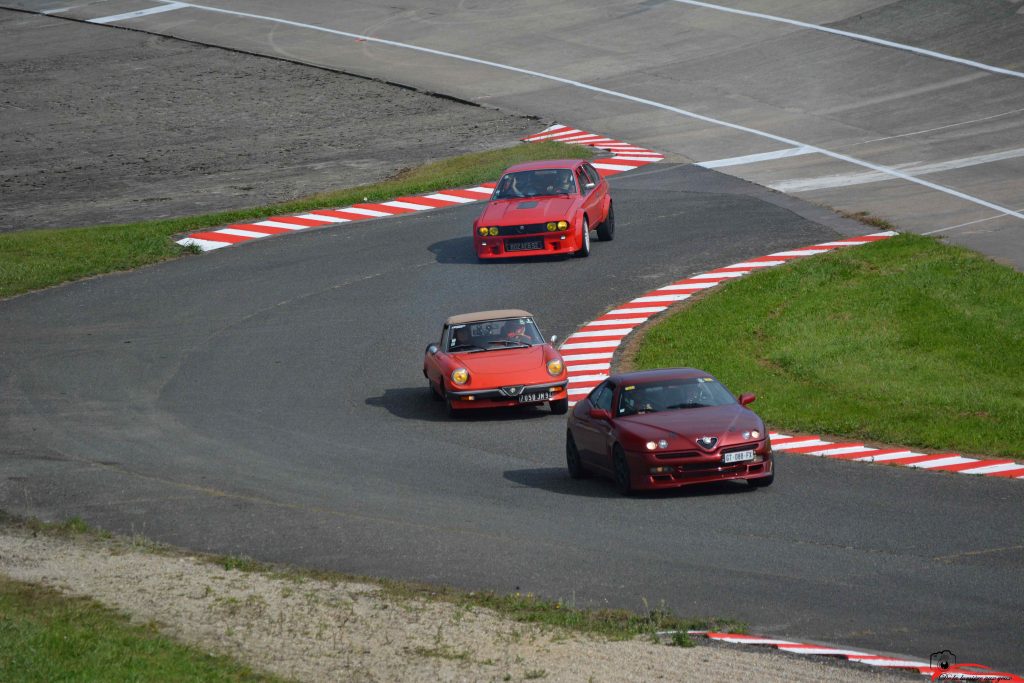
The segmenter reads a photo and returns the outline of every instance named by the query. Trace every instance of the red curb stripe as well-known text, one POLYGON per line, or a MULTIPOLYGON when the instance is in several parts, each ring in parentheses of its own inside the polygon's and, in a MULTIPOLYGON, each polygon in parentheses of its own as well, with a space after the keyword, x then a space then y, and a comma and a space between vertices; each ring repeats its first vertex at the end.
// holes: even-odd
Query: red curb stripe
POLYGON ((862 447, 864 444, 857 442, 853 442, 849 443, 826 444, 822 445, 799 447, 791 449, 786 449, 787 453, 807 454, 819 451, 842 448, 853 447, 862 447))
POLYGON ((1021 465, 1021 467, 1017 469, 991 473, 986 474, 981 476, 1008 478, 1024 478, 1024 465, 1021 465))
POLYGON ((317 227, 322 226, 328 223, 327 221, 320 221, 292 216, 275 216, 264 220, 266 220, 306 227, 317 227))
POLYGON ((186 237, 194 239, 213 241, 225 242, 233 244, 251 240, 256 238, 245 236, 235 235, 227 233, 211 232, 201 232, 190 234, 186 237))

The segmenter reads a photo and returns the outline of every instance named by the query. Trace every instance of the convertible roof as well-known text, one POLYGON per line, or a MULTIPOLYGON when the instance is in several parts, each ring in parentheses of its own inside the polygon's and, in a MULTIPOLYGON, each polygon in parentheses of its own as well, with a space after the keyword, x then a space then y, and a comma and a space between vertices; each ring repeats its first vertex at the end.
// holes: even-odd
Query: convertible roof
POLYGON ((532 314, 524 310, 516 309, 499 309, 451 316, 445 321, 445 325, 462 324, 491 320, 524 317, 533 317, 532 314))

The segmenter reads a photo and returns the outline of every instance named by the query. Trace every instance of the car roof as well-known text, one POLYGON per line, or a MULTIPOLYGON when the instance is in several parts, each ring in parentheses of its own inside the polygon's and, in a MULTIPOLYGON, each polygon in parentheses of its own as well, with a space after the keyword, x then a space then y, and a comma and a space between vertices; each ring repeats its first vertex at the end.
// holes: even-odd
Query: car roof
POLYGON ((609 379, 617 384, 630 383, 640 384, 673 379, 689 379, 703 377, 712 377, 711 373, 695 368, 666 368, 662 369, 647 370, 624 373, 611 376, 609 379))
POLYGON ((525 317, 533 317, 532 314, 524 310, 516 309, 498 309, 493 310, 470 313, 451 316, 445 321, 445 325, 462 324, 486 321, 490 320, 525 317))
POLYGON ((546 160, 526 162, 514 165, 506 169, 505 173, 519 172, 524 171, 551 169, 573 169, 584 162, 584 160, 576 159, 562 159, 560 160, 546 160))

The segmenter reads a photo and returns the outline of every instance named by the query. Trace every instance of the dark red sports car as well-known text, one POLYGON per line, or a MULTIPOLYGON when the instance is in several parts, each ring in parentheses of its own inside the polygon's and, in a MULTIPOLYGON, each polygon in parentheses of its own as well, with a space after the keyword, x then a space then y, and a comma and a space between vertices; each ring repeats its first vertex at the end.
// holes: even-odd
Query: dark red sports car
POLYGON ((773 482, 774 472, 771 445, 763 421, 745 406, 755 400, 754 394, 743 394, 737 399, 709 373, 691 367, 634 372, 609 377, 575 405, 569 417, 566 441, 566 457, 570 477, 581 478, 592 472, 611 477, 625 496, 636 490, 671 488, 691 484, 745 478, 753 486, 768 486, 773 482))
POLYGON ((502 176, 482 214, 473 224, 474 245, 478 258, 485 259, 543 255, 575 255, 585 257, 590 253, 591 231, 596 230, 598 238, 604 241, 613 240, 615 228, 614 210, 607 183, 590 163, 580 160, 557 160, 523 163, 508 168, 502 176))

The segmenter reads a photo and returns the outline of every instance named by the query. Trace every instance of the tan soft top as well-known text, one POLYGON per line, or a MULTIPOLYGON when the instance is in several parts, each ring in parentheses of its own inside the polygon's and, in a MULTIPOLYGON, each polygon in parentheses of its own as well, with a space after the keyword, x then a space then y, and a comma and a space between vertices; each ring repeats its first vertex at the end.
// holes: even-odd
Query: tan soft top
POLYGON ((531 313, 518 309, 503 309, 499 310, 494 310, 463 314, 449 317, 445 322, 446 325, 463 324, 500 319, 524 317, 533 317, 531 313))

